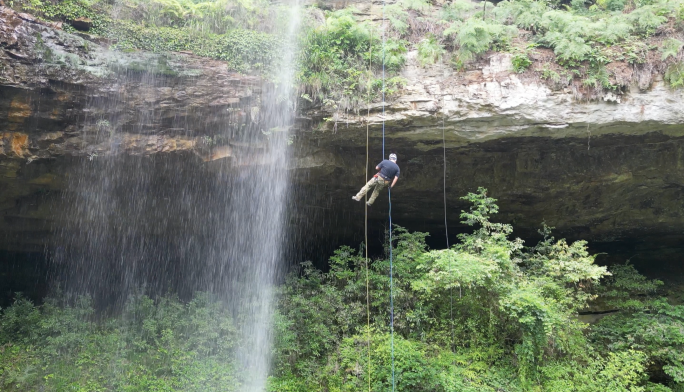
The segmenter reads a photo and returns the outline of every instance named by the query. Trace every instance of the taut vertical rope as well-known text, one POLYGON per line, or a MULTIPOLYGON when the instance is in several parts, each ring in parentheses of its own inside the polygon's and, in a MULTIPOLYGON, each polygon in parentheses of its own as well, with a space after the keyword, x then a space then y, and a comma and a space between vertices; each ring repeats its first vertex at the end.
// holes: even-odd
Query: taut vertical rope
MULTIPOLYGON (((445 232, 446 244, 446 249, 449 249, 448 227, 447 216, 446 186, 446 147, 445 136, 444 115, 442 121, 443 150, 443 191, 444 213, 445 232)), ((455 351, 454 325, 453 308, 453 285, 450 289, 450 317, 451 341, 452 351, 455 351)), ((450 261, 449 266, 449 274, 451 274, 451 263, 450 261)))
MULTIPOLYGON (((366 284, 367 306, 367 335, 368 357, 368 391, 371 392, 371 341, 370 318, 370 306, 369 283, 369 269, 368 246, 368 205, 366 204, 368 197, 366 193, 364 201, 365 207, 365 225, 364 229, 365 237, 366 284)), ((370 78, 369 80, 367 106, 366 148, 365 182, 369 181, 368 180, 369 150, 369 124, 370 102, 371 93, 370 86, 370 78)), ((369 51, 369 72, 372 72, 372 29, 371 31, 369 51)))
MULTIPOLYGON (((392 392, 396 391, 395 370, 394 339, 394 312, 393 301, 394 297, 393 288, 393 261, 392 228, 391 205, 391 183, 388 189, 389 213, 389 239, 390 261, 390 321, 391 343, 391 366, 392 388, 392 392)), ((385 0, 383 0, 382 17, 382 32, 383 36, 382 41, 382 136, 383 140, 382 147, 382 155, 385 160, 385 77, 386 47, 385 10, 385 0)))

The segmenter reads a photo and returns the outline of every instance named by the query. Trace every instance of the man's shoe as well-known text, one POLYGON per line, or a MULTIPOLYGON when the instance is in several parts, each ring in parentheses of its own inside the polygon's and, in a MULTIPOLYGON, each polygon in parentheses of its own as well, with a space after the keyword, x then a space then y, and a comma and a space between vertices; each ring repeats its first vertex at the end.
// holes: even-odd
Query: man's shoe
POLYGON ((355 196, 352 196, 352 199, 358 202, 359 201, 361 200, 355 196))
POLYGON ((373 204, 369 202, 368 202, 365 204, 369 207, 373 204))

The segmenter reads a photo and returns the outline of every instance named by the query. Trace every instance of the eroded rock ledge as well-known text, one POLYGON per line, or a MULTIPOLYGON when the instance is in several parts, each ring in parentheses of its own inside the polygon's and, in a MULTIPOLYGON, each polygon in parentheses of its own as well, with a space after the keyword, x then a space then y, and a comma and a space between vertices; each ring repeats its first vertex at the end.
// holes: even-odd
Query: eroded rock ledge
POLYGON ((217 154, 210 149, 217 144, 206 142, 230 126, 237 127, 258 118, 258 102, 262 84, 258 77, 242 75, 231 71, 224 63, 183 53, 160 55, 137 52, 131 53, 115 52, 96 42, 93 37, 69 34, 24 14, 19 14, 5 7, 0 8, 0 120, 4 123, 0 135, 0 155, 30 161, 67 155, 82 156, 117 154, 151 154, 184 150, 194 151, 206 160, 217 154))

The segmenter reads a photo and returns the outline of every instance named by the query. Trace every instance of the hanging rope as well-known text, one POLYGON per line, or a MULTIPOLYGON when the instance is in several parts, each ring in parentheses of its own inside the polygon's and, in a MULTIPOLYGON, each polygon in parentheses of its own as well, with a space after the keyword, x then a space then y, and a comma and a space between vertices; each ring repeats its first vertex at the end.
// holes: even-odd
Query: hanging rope
MULTIPOLYGON (((370 305, 369 282, 369 269, 368 246, 368 208, 367 201, 368 197, 366 193, 364 198, 365 212, 365 225, 364 229, 365 237, 365 250, 366 278, 367 332, 368 362, 368 391, 371 392, 371 378, 372 374, 371 357, 371 341, 370 318, 370 305)), ((369 80, 367 106, 366 149, 365 181, 368 182, 369 150, 369 128, 370 106, 371 93, 370 86, 370 78, 369 80)), ((369 73, 372 72, 372 29, 371 31, 369 53, 369 73)))
MULTIPOLYGON (((444 214, 445 233, 446 243, 446 249, 449 250, 448 224, 447 219, 447 212, 446 189, 446 147, 445 136, 444 115, 442 121, 443 154, 443 192, 444 214)), ((452 351, 455 351, 454 323, 453 310, 453 285, 450 289, 450 323, 451 341, 452 351)), ((450 261, 449 266, 449 274, 451 275, 451 270, 452 264, 450 261)))
MULTIPOLYGON (((394 339, 394 308, 393 301, 394 297, 393 274, 392 220, 391 211, 392 213, 391 198, 391 184, 388 188, 388 193, 389 211, 388 215, 389 223, 390 279, 390 323, 391 345, 391 365, 392 391, 396 391, 395 368, 394 339)), ((382 104, 382 155, 385 160, 385 66, 386 56, 385 49, 386 44, 385 15, 385 0, 383 0, 382 17, 382 104)))

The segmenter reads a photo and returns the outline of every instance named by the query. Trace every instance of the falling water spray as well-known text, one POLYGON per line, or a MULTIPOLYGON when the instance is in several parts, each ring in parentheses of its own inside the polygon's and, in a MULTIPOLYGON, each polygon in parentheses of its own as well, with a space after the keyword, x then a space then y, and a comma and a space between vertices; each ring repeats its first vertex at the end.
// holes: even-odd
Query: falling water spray
MULTIPOLYGON (((263 89, 261 110, 259 121, 259 132, 246 133, 248 143, 253 143, 255 137, 266 136, 267 146, 257 164, 252 166, 249 162, 237 162, 245 168, 238 173, 237 185, 232 189, 230 223, 233 227, 231 231, 241 234, 234 238, 226 238, 228 260, 241 260, 230 265, 237 265, 240 270, 230 274, 232 281, 227 287, 240 288, 241 292, 231 294, 231 298, 239 300, 233 305, 244 318, 240 329, 245 339, 238 356, 248 372, 243 390, 251 392, 263 391, 269 369, 272 337, 271 332, 273 297, 273 288, 282 265, 285 230, 284 220, 288 203, 290 150, 289 145, 290 138, 289 131, 294 118, 294 107, 293 90, 295 46, 300 14, 297 3, 290 6, 288 29, 285 36, 280 66, 274 83, 268 83, 263 89)), ((259 156, 259 151, 251 151, 250 158, 259 156)))
POLYGON ((98 307, 115 310, 123 306, 130 296, 140 292, 153 296, 174 293, 182 298, 190 298, 195 291, 205 291, 229 309, 240 337, 234 360, 241 376, 241 389, 246 392, 264 392, 270 365, 274 287, 281 274, 284 256, 285 218, 289 200, 290 134, 295 112, 294 79, 300 11, 297 3, 288 6, 288 23, 273 69, 278 70, 262 82, 243 87, 253 89, 251 101, 240 103, 241 107, 194 108, 209 113, 198 123, 189 123, 187 113, 165 113, 155 92, 173 90, 177 99, 186 99, 193 87, 193 77, 171 76, 155 71, 162 61, 167 68, 174 56, 137 54, 112 59, 116 76, 116 86, 89 101, 78 126, 85 140, 91 140, 94 148, 76 159, 78 168, 69 177, 60 213, 63 224, 55 234, 54 263, 62 273, 61 286, 67 294, 87 294, 93 296, 98 307), (164 154, 159 147, 149 143, 132 148, 140 139, 157 137, 149 132, 162 127, 166 135, 192 138, 205 133, 195 150, 225 148, 227 157, 202 159, 190 153, 164 154), (135 70, 121 59, 138 55, 135 70))

